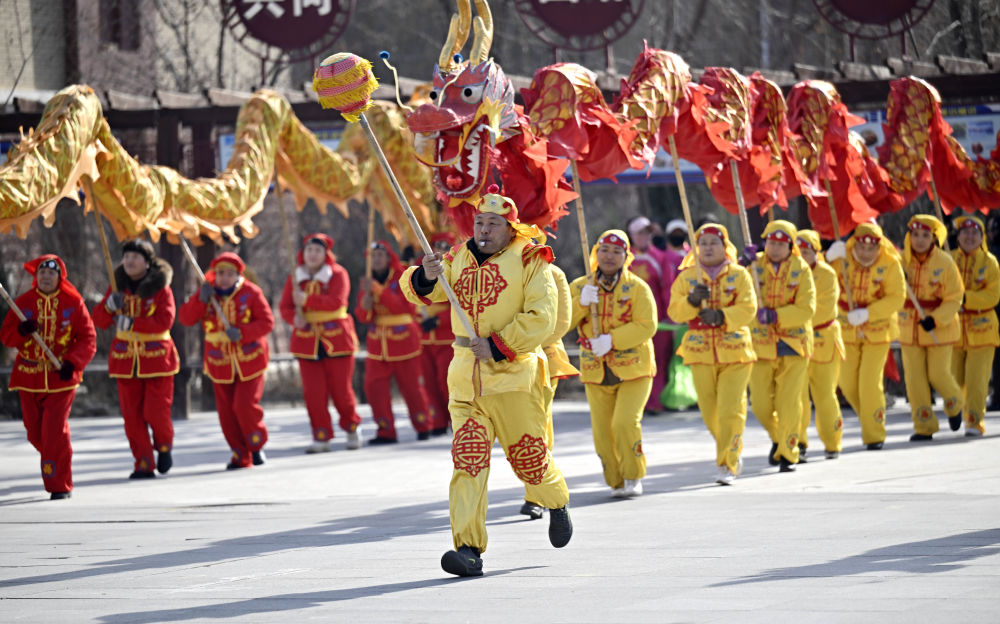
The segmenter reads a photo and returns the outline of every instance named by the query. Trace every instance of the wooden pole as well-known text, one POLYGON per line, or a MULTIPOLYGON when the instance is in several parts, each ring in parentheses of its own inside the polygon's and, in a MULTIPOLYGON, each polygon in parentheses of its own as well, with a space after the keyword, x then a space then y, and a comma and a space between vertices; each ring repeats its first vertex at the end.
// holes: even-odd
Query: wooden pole
MULTIPOLYGON (((281 223, 286 250, 288 254, 291 267, 291 286, 293 290, 299 289, 296 279, 297 263, 289 226, 287 220, 284 204, 284 193, 277 182, 277 176, 275 176, 275 190, 278 197, 279 210, 281 218, 281 223)), ((304 315, 300 305, 295 304, 296 313, 300 316, 304 315)))
MULTIPOLYGON (((908 281, 906 281, 907 293, 909 299, 916 311, 919 320, 923 320, 926 316, 925 312, 915 295, 914 291, 908 281)), ((928 332, 936 345, 939 342, 933 329, 928 332)))
MULTIPOLYGON (((933 173, 929 167, 931 185, 933 194, 933 199, 937 217, 943 225, 945 222, 942 208, 933 173)), ((944 242, 944 249, 950 252, 950 246, 946 235, 944 242)))
MULTIPOLYGON (((738 172, 738 165, 736 160, 730 160, 731 170, 737 203, 740 222, 745 247, 751 244, 751 238, 743 194, 738 172)), ((747 268, 752 271, 752 281, 758 304, 759 307, 763 305, 763 301, 761 293, 761 286, 758 280, 757 275, 756 267, 747 268)))
MULTIPOLYGON (((576 201, 577 207, 577 216, 586 277, 587 281, 597 285, 597 278, 596 271, 592 273, 590 265, 590 247, 588 239, 586 223, 582 197, 582 190, 579 178, 578 163, 574 160, 571 165, 574 189, 578 196, 576 201)), ((592 332, 595 338, 601 333, 598 305, 594 302, 590 307, 592 332)))
MULTIPOLYGON (((836 211, 834 198, 831 185, 828 179, 824 180, 831 220, 836 240, 840 240, 839 220, 836 211)), ((842 260, 844 277, 844 288, 848 301, 849 310, 855 309, 853 296, 850 284, 849 265, 846 255, 842 260)), ((859 337, 865 336, 859 326, 856 330, 859 337)))
POLYGON ((681 173, 675 139, 673 135, 668 136, 669 147, 682 206, 683 214, 688 230, 689 242, 693 256, 697 279, 700 283, 702 280, 702 273, 697 252, 697 242, 695 236, 695 232, 688 202, 685 185, 681 173))
MULTIPOLYGON (((57 370, 61 368, 62 364, 58 358, 51 350, 45 342, 41 335, 36 331, 31 334, 31 336, 42 350, 47 357, 57 370)), ((0 295, 6 302, 8 306, 22 322, 27 320, 26 318, 14 300, 4 287, 0 283, 0 295)))
POLYGON ((105 231, 103 226, 103 222, 97 209, 96 197, 94 194, 92 182, 88 176, 83 176, 82 179, 85 189, 87 200, 91 205, 94 214, 98 229, 99 236, 106 265, 111 291, 115 294, 119 289, 114 274, 114 264, 111 257, 105 231))
MULTIPOLYGON (((425 255, 432 255, 434 252, 422 230, 391 168, 365 115, 360 113, 360 123, 372 150, 386 175, 389 180, 390 184, 425 255)), ((445 279, 438 280, 469 338, 478 337, 477 333, 460 305, 450 284, 445 279)))
MULTIPOLYGON (((179 237, 180 245, 186 257, 198 276, 200 283, 205 283, 206 279, 205 275, 197 261, 187 241, 183 237, 179 237)), ((227 330, 230 328, 230 324, 224 313, 217 299, 213 296, 211 302, 225 329, 227 330)))
POLYGON ((372 271, 372 246, 374 242, 375 210, 370 201, 367 201, 368 212, 367 219, 367 241, 365 249, 365 268, 364 273, 365 277, 371 277, 372 271))

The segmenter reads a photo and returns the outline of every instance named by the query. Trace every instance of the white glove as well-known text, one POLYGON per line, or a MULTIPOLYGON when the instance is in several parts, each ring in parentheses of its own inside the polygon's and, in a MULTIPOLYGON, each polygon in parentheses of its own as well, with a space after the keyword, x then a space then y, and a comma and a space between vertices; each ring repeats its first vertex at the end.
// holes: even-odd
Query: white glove
POLYGON ((599 302, 599 295, 598 286, 591 284, 583 285, 580 295, 579 302, 581 306, 586 307, 599 302))
POLYGON ((846 258, 846 244, 842 241, 837 240, 833 243, 825 253, 825 258, 827 262, 835 261, 846 258))
POLYGON ((869 315, 867 308, 858 308, 849 311, 847 315, 848 322, 853 326, 859 326, 867 322, 869 315))
POLYGON ((133 324, 133 318, 128 316, 122 315, 118 315, 115 320, 116 328, 121 331, 128 331, 132 328, 133 324))
POLYGON ((596 355, 594 356, 601 357, 608 353, 612 348, 612 339, 610 334, 602 334, 590 340, 591 351, 596 355))

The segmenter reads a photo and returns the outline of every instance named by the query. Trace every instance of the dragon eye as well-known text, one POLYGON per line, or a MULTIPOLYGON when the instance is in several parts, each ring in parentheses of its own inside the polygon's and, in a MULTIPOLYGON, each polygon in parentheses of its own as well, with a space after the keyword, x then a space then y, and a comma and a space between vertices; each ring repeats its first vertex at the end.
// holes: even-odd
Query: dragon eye
POLYGON ((464 102, 471 104, 477 103, 481 100, 485 84, 479 84, 464 87, 461 94, 461 97, 464 102))
POLYGON ((430 92, 428 97, 433 101, 437 100, 439 96, 439 92, 436 88, 430 92))

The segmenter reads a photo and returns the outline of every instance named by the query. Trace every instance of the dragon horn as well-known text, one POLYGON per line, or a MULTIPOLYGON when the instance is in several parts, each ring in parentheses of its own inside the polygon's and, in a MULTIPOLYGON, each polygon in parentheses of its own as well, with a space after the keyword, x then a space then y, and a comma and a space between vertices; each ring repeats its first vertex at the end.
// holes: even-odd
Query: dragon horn
POLYGON ((453 57, 462 50, 468 38, 471 22, 471 11, 469 0, 457 0, 458 14, 452 16, 448 34, 445 44, 442 48, 437 67, 446 74, 454 65, 453 57))
POLYGON ((494 28, 491 11, 486 0, 476 0, 476 4, 478 15, 473 22, 475 31, 470 60, 474 64, 482 63, 488 59, 493 37, 494 28))

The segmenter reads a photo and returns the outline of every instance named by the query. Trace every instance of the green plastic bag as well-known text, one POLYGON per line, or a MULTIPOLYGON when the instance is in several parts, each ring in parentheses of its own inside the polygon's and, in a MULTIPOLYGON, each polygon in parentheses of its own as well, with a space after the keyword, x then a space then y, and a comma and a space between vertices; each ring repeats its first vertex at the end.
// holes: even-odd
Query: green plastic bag
MULTIPOLYGON (((683 358, 675 353, 670 360, 668 368, 668 382, 661 393, 660 398, 661 404, 668 409, 675 410, 685 410, 697 405, 697 396, 695 391, 691 369, 683 363, 683 358)), ((687 330, 687 325, 676 326, 674 333, 674 345, 680 345, 687 330)))

